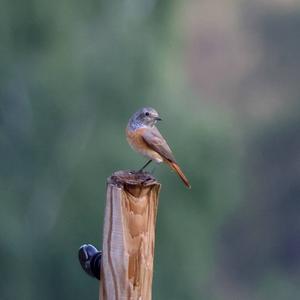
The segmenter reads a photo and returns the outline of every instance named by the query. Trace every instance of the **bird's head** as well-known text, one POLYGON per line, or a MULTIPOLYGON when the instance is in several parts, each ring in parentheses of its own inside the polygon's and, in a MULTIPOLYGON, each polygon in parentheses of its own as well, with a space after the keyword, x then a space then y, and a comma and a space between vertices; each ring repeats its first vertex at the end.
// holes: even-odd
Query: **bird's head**
POLYGON ((157 111, 154 109, 150 107, 144 107, 139 110, 132 116, 131 121, 134 123, 139 124, 142 126, 147 126, 151 127, 155 125, 156 122, 161 120, 161 119, 157 111))

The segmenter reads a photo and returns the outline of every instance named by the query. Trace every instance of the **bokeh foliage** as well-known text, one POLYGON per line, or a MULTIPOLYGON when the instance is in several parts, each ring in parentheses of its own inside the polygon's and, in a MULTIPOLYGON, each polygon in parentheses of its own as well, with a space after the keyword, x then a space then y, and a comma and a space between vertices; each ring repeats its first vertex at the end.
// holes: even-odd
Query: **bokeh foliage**
MULTIPOLYGON (((299 97, 295 81, 286 81, 282 90, 292 89, 292 105, 281 115, 266 122, 252 118, 242 106, 231 102, 220 105, 191 90, 184 71, 183 33, 180 29, 183 4, 175 1, 136 0, 126 1, 33 1, 19 2, 3 0, 0 15, 0 194, 2 208, 0 212, 0 227, 1 299, 98 299, 98 283, 83 273, 77 260, 77 248, 84 243, 92 243, 100 247, 105 199, 105 180, 113 171, 121 169, 138 169, 145 160, 133 152, 126 143, 124 131, 129 116, 138 108, 148 105, 157 108, 164 120, 160 125, 161 132, 166 136, 179 162, 193 185, 189 192, 165 166, 156 166, 154 172, 163 185, 158 216, 153 295, 153 299, 233 299, 237 294, 246 299, 295 299, 299 292, 294 280, 299 272, 299 254, 288 251, 299 247, 299 241, 295 237, 299 225, 295 212, 298 207, 299 183, 296 178, 297 171, 289 172, 297 155, 299 126, 294 108, 299 97), (283 184, 280 174, 274 179, 271 167, 275 165, 289 176, 283 184), (286 220, 290 220, 291 233, 288 226, 282 227, 286 220), (273 228, 281 232, 272 236, 273 228), (290 295, 282 297, 288 289, 290 295), (263 264, 269 256, 268 264, 263 264)), ((267 31, 290 22, 290 17, 274 24, 275 19, 262 17, 266 22, 256 23, 266 49, 271 49, 282 58, 283 45, 267 31)), ((236 96, 249 95, 248 90, 257 87, 255 79, 265 80, 273 78, 272 60, 266 58, 263 65, 242 82, 236 96)), ((290 39, 285 39, 291 50, 300 47, 290 39)), ((293 14, 292 21, 299 20, 299 15, 293 14)), ((285 73, 293 79, 295 73, 285 73)), ((244 9, 254 12, 245 4, 244 9)))

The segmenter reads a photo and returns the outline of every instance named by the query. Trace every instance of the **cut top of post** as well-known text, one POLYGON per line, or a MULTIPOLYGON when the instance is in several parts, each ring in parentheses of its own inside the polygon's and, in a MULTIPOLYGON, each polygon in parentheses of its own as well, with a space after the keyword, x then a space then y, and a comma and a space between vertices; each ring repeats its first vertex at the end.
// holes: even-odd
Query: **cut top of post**
POLYGON ((141 172, 126 170, 127 171, 121 170, 123 171, 119 171, 115 172, 108 178, 107 183, 121 188, 121 187, 125 189, 131 194, 136 197, 144 196, 141 194, 147 192, 147 188, 146 190, 145 187, 149 187, 153 185, 156 185, 160 187, 160 183, 158 183, 155 177, 149 173, 147 172, 141 172))

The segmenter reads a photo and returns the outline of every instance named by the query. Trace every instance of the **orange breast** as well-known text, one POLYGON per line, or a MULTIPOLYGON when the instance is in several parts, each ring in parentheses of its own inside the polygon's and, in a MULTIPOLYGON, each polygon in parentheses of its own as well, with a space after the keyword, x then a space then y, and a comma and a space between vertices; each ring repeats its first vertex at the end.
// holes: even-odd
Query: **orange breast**
POLYGON ((147 157, 158 162, 162 162, 163 160, 162 156, 158 153, 149 147, 149 145, 144 141, 143 136, 144 131, 148 129, 146 128, 141 128, 133 131, 126 129, 126 134, 127 140, 130 145, 134 150, 147 157))

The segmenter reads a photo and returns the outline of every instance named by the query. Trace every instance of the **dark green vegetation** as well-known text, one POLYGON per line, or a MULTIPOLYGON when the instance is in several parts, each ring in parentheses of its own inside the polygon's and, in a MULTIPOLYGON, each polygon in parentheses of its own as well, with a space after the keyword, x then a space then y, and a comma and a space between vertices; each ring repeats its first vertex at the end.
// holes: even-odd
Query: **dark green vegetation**
POLYGON ((300 22, 299 6, 283 7, 270 4, 249 6, 242 1, 232 2, 219 19, 218 6, 190 9, 191 4, 169 1, 91 1, 16 1, 2 0, 0 14, 0 266, 0 300, 17 299, 33 300, 38 299, 98 299, 98 283, 84 274, 77 260, 77 248, 85 242, 101 245, 106 179, 114 170, 140 168, 145 160, 129 148, 125 139, 124 130, 128 119, 139 107, 149 105, 157 109, 164 120, 159 128, 166 137, 179 163, 191 182, 192 190, 187 190, 175 175, 165 166, 155 166, 155 174, 163 185, 158 218, 153 292, 155 300, 293 299, 299 298, 300 230, 300 185, 299 180, 300 118, 299 113, 300 41, 297 35, 300 22), (208 26, 194 21, 210 16, 208 26))

